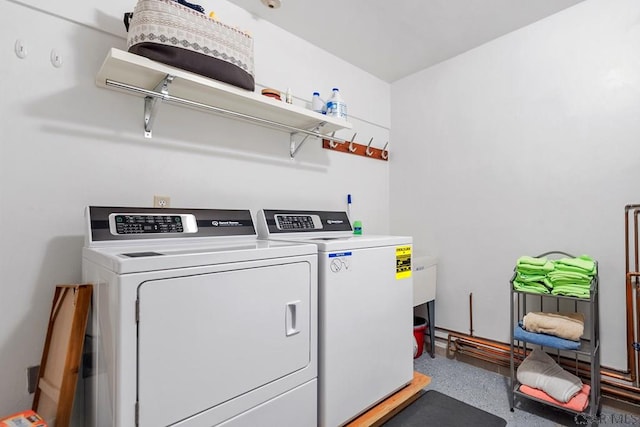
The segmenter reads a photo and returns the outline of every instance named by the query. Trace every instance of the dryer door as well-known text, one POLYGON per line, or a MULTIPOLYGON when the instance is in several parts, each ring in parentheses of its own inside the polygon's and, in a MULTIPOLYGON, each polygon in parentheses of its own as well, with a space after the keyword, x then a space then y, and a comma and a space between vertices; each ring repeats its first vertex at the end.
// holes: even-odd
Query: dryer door
POLYGON ((170 425, 262 387, 310 364, 310 265, 304 261, 289 264, 265 266, 189 276, 146 281, 139 287, 138 358, 138 383, 139 425, 153 427, 170 425))

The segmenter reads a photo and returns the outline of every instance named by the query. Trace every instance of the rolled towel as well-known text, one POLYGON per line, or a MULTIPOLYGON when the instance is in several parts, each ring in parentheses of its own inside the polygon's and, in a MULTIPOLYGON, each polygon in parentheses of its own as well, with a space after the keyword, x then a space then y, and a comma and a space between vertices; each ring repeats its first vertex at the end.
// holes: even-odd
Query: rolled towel
POLYGON ((520 383, 531 387, 540 389, 553 398, 561 402, 566 403, 581 390, 583 385, 581 380, 576 376, 564 370, 547 354, 543 350, 535 349, 529 355, 520 365, 517 370, 517 378, 520 383))
POLYGON ((531 312, 529 312, 522 319, 523 326, 526 331, 538 333, 543 333, 574 341, 579 341, 584 332, 584 315, 580 313, 531 312))

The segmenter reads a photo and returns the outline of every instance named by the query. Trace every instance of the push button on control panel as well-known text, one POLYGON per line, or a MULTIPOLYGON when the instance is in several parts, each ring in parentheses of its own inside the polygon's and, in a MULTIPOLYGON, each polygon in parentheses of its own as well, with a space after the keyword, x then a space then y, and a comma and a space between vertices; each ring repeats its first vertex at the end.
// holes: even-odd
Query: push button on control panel
POLYGON ((117 234, 161 233, 182 233, 184 230, 181 217, 178 215, 130 215, 115 215, 115 230, 117 234))
POLYGON ((317 215, 284 214, 276 214, 275 219, 276 225, 279 230, 295 231, 308 230, 317 230, 323 228, 320 219, 317 215))
POLYGON ((278 218, 279 224, 281 229, 314 229, 313 220, 308 216, 282 216, 278 218))

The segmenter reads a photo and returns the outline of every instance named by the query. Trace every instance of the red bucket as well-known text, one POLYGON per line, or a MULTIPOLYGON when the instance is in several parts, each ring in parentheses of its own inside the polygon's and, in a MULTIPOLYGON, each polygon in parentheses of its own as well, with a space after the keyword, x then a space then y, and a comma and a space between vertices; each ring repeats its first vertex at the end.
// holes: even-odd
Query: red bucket
POLYGON ((424 348, 424 337, 426 329, 426 321, 423 317, 414 316, 414 336, 417 346, 414 351, 414 359, 419 357, 422 355, 424 348))

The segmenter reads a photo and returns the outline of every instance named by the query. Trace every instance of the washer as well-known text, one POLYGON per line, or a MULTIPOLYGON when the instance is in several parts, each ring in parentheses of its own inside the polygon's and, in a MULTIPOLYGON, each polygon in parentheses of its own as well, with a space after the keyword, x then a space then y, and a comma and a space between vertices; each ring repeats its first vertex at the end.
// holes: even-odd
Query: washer
POLYGON ((86 213, 87 236, 83 256, 83 280, 94 285, 94 297, 89 332, 90 366, 85 385, 86 425, 104 427, 213 426, 238 427, 263 425, 294 426, 317 426, 317 247, 313 245, 258 241, 249 210, 190 209, 111 207, 88 207, 86 213))
POLYGON ((273 241, 282 240, 311 243, 318 247, 319 337, 319 393, 318 424, 322 427, 335 427, 345 424, 411 382, 413 377, 413 286, 411 274, 412 237, 395 236, 354 235, 346 212, 283 210, 262 210, 257 213, 258 237, 273 241))

